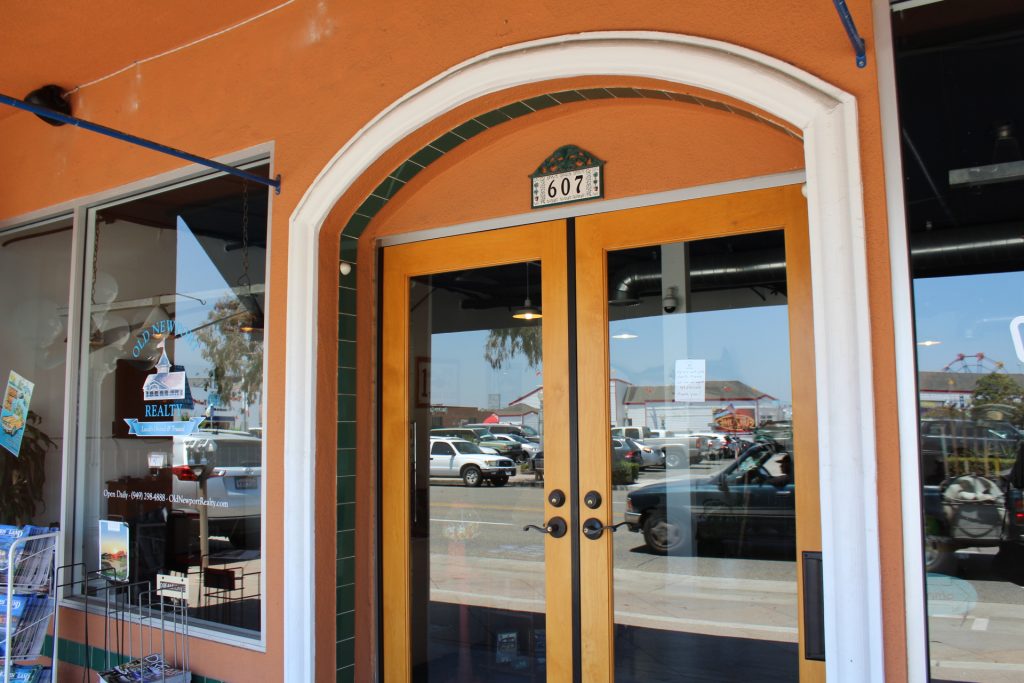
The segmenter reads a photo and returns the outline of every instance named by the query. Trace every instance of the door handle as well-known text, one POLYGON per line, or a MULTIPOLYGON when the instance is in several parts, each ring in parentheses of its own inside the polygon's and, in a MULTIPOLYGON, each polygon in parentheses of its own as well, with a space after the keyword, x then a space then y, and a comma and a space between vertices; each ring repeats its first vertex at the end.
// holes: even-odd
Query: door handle
POLYGON ((530 524, 524 526, 522 531, 526 531, 533 529, 545 534, 549 534, 554 538, 562 538, 566 533, 567 529, 567 525, 564 519, 560 517, 552 517, 544 527, 530 524))
POLYGON ((615 532, 618 528, 627 524, 627 522, 621 522, 617 524, 609 525, 603 525, 601 521, 595 518, 590 518, 583 523, 582 530, 583 534, 589 539, 594 540, 600 539, 605 530, 615 532))

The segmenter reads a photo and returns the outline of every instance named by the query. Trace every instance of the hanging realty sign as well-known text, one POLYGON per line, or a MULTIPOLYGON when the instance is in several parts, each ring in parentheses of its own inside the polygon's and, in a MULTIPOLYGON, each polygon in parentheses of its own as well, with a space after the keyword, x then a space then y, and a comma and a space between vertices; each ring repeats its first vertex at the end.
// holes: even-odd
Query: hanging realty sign
MULTIPOLYGON (((129 433, 142 437, 188 436, 197 430, 207 417, 190 417, 182 415, 182 411, 193 408, 194 404, 184 368, 172 365, 166 349, 167 334, 161 334, 161 339, 156 348, 161 349, 161 356, 156 365, 156 372, 147 376, 142 387, 143 398, 145 406, 144 418, 171 418, 154 421, 145 421, 138 418, 123 418, 129 429, 129 433)), ((162 325, 160 329, 174 329, 172 321, 166 321, 170 325, 162 325)))
POLYGON ((554 152, 531 174, 532 188, 532 208, 542 208, 555 205, 592 199, 603 198, 603 167, 606 163, 586 151, 573 145, 565 145, 554 152))

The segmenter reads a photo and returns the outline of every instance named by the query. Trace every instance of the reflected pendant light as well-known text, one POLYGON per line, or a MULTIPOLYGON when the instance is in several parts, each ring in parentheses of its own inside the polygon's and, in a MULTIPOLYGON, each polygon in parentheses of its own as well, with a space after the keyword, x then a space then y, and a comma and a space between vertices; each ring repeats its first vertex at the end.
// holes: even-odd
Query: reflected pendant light
POLYGON ((512 317, 516 319, 527 320, 534 320, 542 318, 542 314, 540 308, 532 304, 530 297, 530 262, 526 262, 526 294, 524 302, 522 306, 514 308, 512 317))

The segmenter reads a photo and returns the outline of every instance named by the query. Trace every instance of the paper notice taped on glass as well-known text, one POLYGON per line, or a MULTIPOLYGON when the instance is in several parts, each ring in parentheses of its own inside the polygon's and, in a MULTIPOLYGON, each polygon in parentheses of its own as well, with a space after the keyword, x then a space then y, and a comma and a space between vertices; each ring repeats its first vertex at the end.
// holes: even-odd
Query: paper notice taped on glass
POLYGON ((686 359, 675 361, 674 402, 705 402, 705 397, 706 363, 705 359, 686 359))

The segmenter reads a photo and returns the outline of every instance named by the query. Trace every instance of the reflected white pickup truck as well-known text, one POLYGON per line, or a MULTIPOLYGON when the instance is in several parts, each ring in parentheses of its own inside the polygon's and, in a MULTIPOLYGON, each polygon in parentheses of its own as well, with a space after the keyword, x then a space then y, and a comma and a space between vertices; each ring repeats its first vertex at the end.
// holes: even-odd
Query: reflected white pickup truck
POLYGON ((478 487, 486 480, 494 486, 504 486, 515 473, 516 465, 512 459, 500 455, 492 449, 479 446, 463 439, 431 437, 430 460, 430 477, 440 477, 461 478, 466 486, 478 487))

